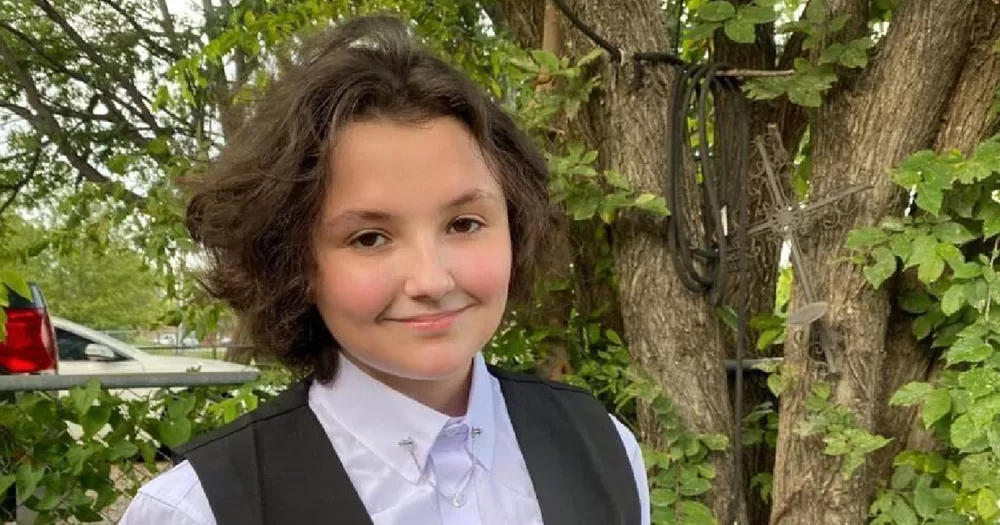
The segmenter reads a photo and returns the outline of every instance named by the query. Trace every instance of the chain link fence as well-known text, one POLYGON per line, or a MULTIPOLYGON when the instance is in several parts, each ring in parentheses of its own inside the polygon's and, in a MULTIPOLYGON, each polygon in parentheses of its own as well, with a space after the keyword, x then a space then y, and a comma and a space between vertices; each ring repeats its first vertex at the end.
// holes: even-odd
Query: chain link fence
POLYGON ((252 372, 206 372, 80 376, 37 375, 0 377, 0 523, 22 525, 48 523, 118 523, 138 488, 171 465, 165 451, 200 433, 237 417, 277 391, 275 384, 252 372))

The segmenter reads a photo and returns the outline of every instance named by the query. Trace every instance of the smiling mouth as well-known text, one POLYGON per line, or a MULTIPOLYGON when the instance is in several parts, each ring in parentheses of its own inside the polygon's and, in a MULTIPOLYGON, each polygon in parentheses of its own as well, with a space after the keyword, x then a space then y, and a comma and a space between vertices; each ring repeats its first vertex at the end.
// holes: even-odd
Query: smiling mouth
POLYGON ((410 327, 428 329, 439 329, 446 328, 451 325, 458 316, 467 309, 467 307, 450 311, 431 314, 427 314, 403 318, 390 319, 393 321, 410 327))

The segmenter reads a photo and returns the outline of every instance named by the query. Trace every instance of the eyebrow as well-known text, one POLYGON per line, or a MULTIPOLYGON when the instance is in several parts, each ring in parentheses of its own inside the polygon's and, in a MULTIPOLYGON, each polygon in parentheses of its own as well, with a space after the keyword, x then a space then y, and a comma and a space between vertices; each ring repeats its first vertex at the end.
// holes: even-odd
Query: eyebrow
MULTIPOLYGON (((331 225, 342 221, 375 222, 388 222, 393 218, 392 214, 379 210, 353 209, 348 209, 338 214, 325 222, 326 225, 331 225)), ((453 209, 482 200, 493 200, 503 202, 495 193, 478 189, 468 191, 453 199, 445 205, 445 209, 453 209)))

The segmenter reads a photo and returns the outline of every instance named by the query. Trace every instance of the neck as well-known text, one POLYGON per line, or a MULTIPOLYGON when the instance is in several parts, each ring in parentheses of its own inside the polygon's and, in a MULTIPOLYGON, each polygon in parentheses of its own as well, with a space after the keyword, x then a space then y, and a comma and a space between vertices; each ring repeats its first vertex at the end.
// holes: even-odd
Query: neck
POLYGON ((472 362, 458 374, 443 379, 429 380, 412 379, 389 374, 372 367, 343 352, 344 357, 349 359, 363 371, 378 381, 428 407, 452 417, 459 417, 466 413, 470 394, 472 375, 472 362))

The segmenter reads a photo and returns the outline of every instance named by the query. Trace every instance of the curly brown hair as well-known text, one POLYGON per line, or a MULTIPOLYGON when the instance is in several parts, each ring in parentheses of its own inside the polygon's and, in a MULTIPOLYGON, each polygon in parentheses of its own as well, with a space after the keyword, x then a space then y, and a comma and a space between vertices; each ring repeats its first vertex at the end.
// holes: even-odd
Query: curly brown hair
POLYGON ((520 131, 512 118, 477 85, 415 41, 402 21, 386 15, 356 18, 305 42, 296 62, 285 68, 258 101, 250 118, 230 140, 211 167, 196 180, 187 211, 187 227, 193 239, 205 249, 210 264, 201 282, 210 294, 230 304, 240 318, 241 329, 261 359, 273 359, 325 383, 335 377, 338 345, 309 298, 315 269, 312 241, 327 190, 330 147, 339 132, 352 122, 381 119, 412 123, 452 116, 465 124, 480 146, 507 199, 513 254, 510 300, 525 301, 533 288, 537 248, 544 243, 553 219, 548 203, 546 160, 527 135, 520 131))

